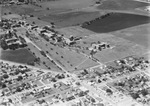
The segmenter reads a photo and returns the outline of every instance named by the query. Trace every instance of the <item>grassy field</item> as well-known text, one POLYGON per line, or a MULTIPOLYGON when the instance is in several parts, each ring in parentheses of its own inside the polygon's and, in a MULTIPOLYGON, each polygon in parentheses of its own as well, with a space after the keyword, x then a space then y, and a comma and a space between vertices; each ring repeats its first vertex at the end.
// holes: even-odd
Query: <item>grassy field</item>
POLYGON ((135 26, 148 23, 150 22, 150 17, 139 15, 128 14, 120 13, 114 13, 107 17, 99 20, 97 20, 93 22, 89 25, 83 25, 82 27, 86 28, 87 29, 91 30, 98 33, 105 33, 114 31, 124 29, 126 28, 135 26))
POLYGON ((58 63, 67 70, 70 71, 70 70, 74 70, 76 66, 86 59, 86 57, 81 54, 77 53, 73 51, 71 51, 67 49, 58 47, 58 46, 51 45, 48 41, 47 43, 43 38, 42 40, 39 36, 39 39, 42 41, 36 42, 35 41, 36 45, 37 45, 41 48, 43 48, 41 49, 50 55, 48 56, 50 56, 58 63))
POLYGON ((30 52, 34 53, 36 57, 39 57, 41 61, 40 60, 40 64, 35 64, 35 66, 40 68, 49 69, 50 66, 50 70, 55 71, 61 72, 61 70, 47 58, 42 55, 41 54, 39 50, 30 43, 29 42, 28 47, 30 50, 30 52), (45 62, 44 64, 42 63, 45 62))
POLYGON ((84 28, 82 28, 79 26, 71 26, 73 27, 69 27, 61 28, 57 29, 58 32, 64 34, 65 37, 69 38, 71 34, 72 35, 75 37, 84 37, 88 36, 92 34, 95 34, 95 32, 93 32, 84 28))
POLYGON ((76 46, 81 48, 83 49, 79 51, 86 53, 85 54, 89 55, 90 51, 90 50, 85 49, 91 47, 91 45, 92 43, 100 41, 101 42, 105 42, 109 43, 111 47, 114 47, 111 49, 107 49, 105 50, 99 51, 93 56, 96 58, 101 62, 104 63, 115 60, 121 58, 126 57, 132 55, 140 55, 147 52, 148 50, 145 48, 144 47, 132 42, 133 41, 126 40, 122 38, 114 36, 115 35, 107 34, 95 34, 88 36, 81 41, 76 44, 76 46))
POLYGON ((2 13, 4 14, 5 13, 9 14, 9 12, 19 14, 19 15, 24 14, 28 14, 38 11, 36 10, 40 11, 42 8, 36 6, 30 5, 13 5, 9 6, 3 7, 3 9, 2 13))
POLYGON ((100 16, 101 14, 98 12, 84 12, 78 11, 80 12, 71 12, 67 13, 55 14, 50 14, 46 16, 41 17, 40 16, 41 20, 48 22, 53 22, 57 25, 55 26, 65 27, 69 26, 78 25, 84 23, 84 22, 92 20, 100 16))
POLYGON ((54 10, 59 9, 78 9, 86 7, 91 5, 95 3, 94 0, 58 0, 54 1, 41 3, 39 4, 46 8, 49 7, 51 9, 56 9, 54 10))
POLYGON ((35 57, 26 49, 19 49, 17 50, 13 51, 15 50, 11 50, 3 51, 2 49, 1 54, 0 58, 6 60, 20 63, 26 63, 34 61, 35 57))
POLYGON ((90 59, 87 59, 81 63, 77 66, 76 65, 77 69, 77 70, 81 70, 89 68, 95 66, 99 65, 99 64, 90 59))
POLYGON ((35 17, 39 18, 40 20, 35 19, 31 18, 27 19, 30 21, 35 21, 39 23, 44 23, 41 21, 46 21, 48 23, 54 22, 56 25, 57 26, 63 27, 75 25, 78 25, 86 21, 89 21, 94 19, 100 16, 101 14, 98 12, 83 12, 81 11, 82 9, 94 4, 94 0, 55 0, 57 1, 52 1, 40 3, 37 4, 40 6, 30 5, 32 4, 26 5, 14 5, 3 7, 3 14, 5 14, 16 13, 21 15, 24 14, 33 15, 35 17), (47 9, 48 8, 50 9, 47 9), (41 22, 38 22, 39 21, 41 22))
POLYGON ((112 36, 114 35, 101 34, 96 36, 100 36, 102 37, 98 39, 101 41, 104 41, 109 43, 113 46, 115 47, 113 49, 109 49, 101 51, 95 54, 94 57, 96 58, 103 63, 109 62, 115 60, 126 57, 132 55, 141 55, 147 52, 148 52, 148 50, 142 46, 136 44, 128 40, 123 39, 118 37, 112 36), (104 36, 106 37, 103 37, 104 36))
POLYGON ((130 28, 125 29, 113 32, 111 33, 117 37, 120 37, 131 41, 135 43, 143 46, 147 48, 148 49, 150 49, 150 41, 149 43, 150 39, 150 35, 149 37, 150 33, 149 28, 150 28, 150 24, 146 24, 138 26, 137 26, 130 28))
POLYGON ((32 23, 35 22, 35 24, 41 27, 45 26, 46 25, 52 25, 50 23, 40 20, 35 17, 29 17, 31 18, 27 18, 26 22, 30 24, 34 24, 32 23))
POLYGON ((116 10, 133 10, 140 7, 148 6, 150 4, 146 3, 139 2, 132 0, 106 0, 102 3, 103 4, 98 7, 100 9, 116 10))

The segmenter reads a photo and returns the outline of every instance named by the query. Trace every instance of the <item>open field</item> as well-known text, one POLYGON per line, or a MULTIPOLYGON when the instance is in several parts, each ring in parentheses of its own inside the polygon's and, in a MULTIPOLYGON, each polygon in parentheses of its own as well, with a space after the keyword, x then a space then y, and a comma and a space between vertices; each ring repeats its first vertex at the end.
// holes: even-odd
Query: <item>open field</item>
POLYGON ((56 29, 58 32, 64 34, 65 37, 69 38, 71 34, 72 35, 75 37, 84 37, 88 36, 92 34, 95 34, 95 32, 88 30, 79 26, 71 26, 73 27, 68 27, 56 29))
POLYGON ((111 14, 111 15, 106 17, 102 19, 97 20, 93 22, 89 25, 83 25, 82 27, 86 28, 87 29, 91 30, 98 33, 105 33, 114 31, 119 30, 126 28, 135 26, 148 23, 150 22, 150 18, 146 16, 136 15, 129 14, 117 13, 113 13, 115 14, 111 14))
POLYGON ((79 64, 87 58, 81 54, 78 53, 64 48, 61 48, 57 46, 55 46, 51 44, 43 39, 39 37, 40 41, 35 42, 35 43, 38 47, 42 48, 43 51, 47 53, 48 53, 49 57, 50 56, 58 63, 68 71, 72 70, 79 64))
POLYGON ((11 11, 11 13, 24 14, 32 15, 37 18, 27 18, 27 19, 29 22, 34 21, 38 23, 42 23, 46 24, 47 21, 47 24, 51 24, 49 23, 54 22, 56 26, 63 27, 75 25, 79 25, 87 21, 93 20, 94 19, 104 14, 103 12, 99 13, 100 12, 85 12, 78 10, 80 11, 75 11, 69 10, 69 12, 63 11, 64 10, 60 9, 62 11, 57 11, 57 9, 51 10, 51 9, 49 10, 45 9, 30 5, 25 5, 21 6, 14 6, 4 7, 3 11, 3 15, 4 13, 9 14, 11 11), (44 22, 45 20, 45 23, 44 22))
POLYGON ((104 14, 104 12, 97 12, 99 11, 86 12, 88 11, 84 12, 81 10, 84 8, 86 8, 94 4, 95 3, 94 1, 96 0, 55 0, 57 1, 52 1, 40 3, 37 3, 38 6, 29 4, 27 5, 14 5, 3 7, 3 14, 8 14, 15 13, 21 15, 31 15, 39 19, 31 18, 26 19, 31 22, 31 21, 35 21, 39 23, 45 23, 41 21, 46 21, 47 23, 48 24, 52 22, 53 22, 57 25, 55 26, 64 27, 78 25, 79 25, 87 21, 93 20, 94 19, 104 14))
MULTIPOLYGON (((103 19, 98 20, 94 21, 89 25, 83 26, 84 28, 77 26, 72 25, 80 25, 85 22, 92 20, 106 13, 102 11, 98 12, 91 11, 91 12, 80 11, 85 9, 90 6, 94 3, 93 0, 56 0, 58 1, 53 1, 41 3, 38 3, 41 7, 29 4, 29 5, 13 6, 5 7, 4 9, 7 13, 12 12, 20 14, 27 14, 32 15, 35 17, 27 18, 27 22, 31 24, 33 22, 40 26, 47 25, 53 22, 59 27, 56 29, 66 37, 68 37, 71 35, 78 37, 84 37, 84 39, 76 45, 85 48, 84 53, 89 55, 90 51, 86 50, 85 47, 90 47, 92 42, 103 41, 107 41, 111 44, 117 46, 112 50, 106 50, 96 53, 95 58, 99 59, 100 61, 105 62, 110 61, 114 59, 124 57, 134 53, 141 54, 141 52, 145 52, 145 49, 143 49, 143 45, 147 47, 148 43, 144 43, 146 42, 148 33, 146 28, 131 29, 130 28, 130 33, 127 33, 129 30, 124 30, 120 32, 118 30, 148 23, 150 18, 146 16, 121 13, 115 13, 103 19), (101 35, 98 37, 93 34, 96 33, 101 33, 112 32, 117 30, 118 32, 111 33, 116 36, 101 35), (143 39, 142 40, 141 46, 134 44, 135 43, 140 44, 138 39, 143 39), (137 33, 138 38, 137 40, 135 36, 132 36, 132 33, 137 33), (127 40, 122 39, 116 37, 121 37, 127 40), (144 34, 144 37, 141 37, 142 34, 144 34), (116 39, 118 40, 116 43, 116 39)), ((35 42, 38 46, 46 52, 60 64, 68 70, 73 70, 77 65, 79 68, 81 63, 84 64, 87 58, 86 58, 81 54, 63 48, 55 47, 47 42, 43 41, 43 39, 39 37, 40 41, 35 42), (70 58, 74 58, 71 60, 70 62, 70 58)), ((130 10, 141 7, 147 6, 147 4, 134 1, 130 0, 107 0, 102 3, 97 9, 106 9, 106 7, 110 10, 130 10)), ((32 45, 30 49, 34 52, 38 54, 37 57, 42 56, 38 50, 33 49, 32 45)), ((47 67, 52 64, 49 60, 45 60, 46 58, 42 57, 46 63, 47 67)), ((89 66, 84 66, 87 67, 89 66)))
POLYGON ((3 51, 2 49, 0 58, 4 60, 12 61, 20 63, 26 63, 34 61, 35 57, 26 49, 19 49, 17 50, 13 51, 15 50, 11 50, 3 51))
MULTIPOLYGON (((83 37, 81 33, 82 38, 82 40, 78 41, 74 46, 76 47, 72 48, 72 49, 76 50, 78 47, 78 51, 84 53, 89 56, 91 51, 87 49, 87 48, 91 47, 92 43, 103 42, 107 42, 112 47, 113 47, 112 49, 108 49, 100 51, 99 51, 93 56, 101 62, 104 63, 119 59, 119 58, 123 58, 132 55, 141 55, 147 52, 148 52, 148 50, 145 46, 141 45, 140 46, 140 42, 144 42, 145 44, 144 40, 142 41, 140 41, 140 38, 143 32, 144 35, 144 31, 146 31, 146 26, 145 26, 142 32, 137 35, 138 36, 137 41, 135 36, 134 34, 133 40, 129 38, 131 37, 129 35, 128 39, 124 39, 124 37, 121 38, 121 36, 119 32, 118 31, 118 35, 115 35, 116 34, 115 32, 111 34, 115 34, 114 35, 108 34, 95 34, 93 33, 85 35, 83 35, 83 37), (135 40, 136 42, 133 41, 135 40)), ((67 30, 70 35, 72 34, 71 33, 72 29, 76 27, 71 27, 73 28, 63 28, 66 32, 67 34, 67 30)), ((143 39, 147 39, 146 41, 148 42, 149 40, 145 37, 149 35, 146 35, 145 35, 143 39)), ((135 30, 133 32, 134 33, 137 31, 135 30)), ((132 32, 132 30, 131 28, 130 32, 132 32)), ((146 32, 145 32, 145 34, 148 33, 146 32)), ((77 35, 73 34, 71 35, 76 35, 75 36, 77 35)), ((140 26, 139 29, 141 28, 140 26)), ((143 29, 139 30, 140 31, 143 29)), ((82 64, 81 66, 83 66, 82 64)), ((78 67, 80 67, 79 65, 78 67)), ((138 31, 137 32, 138 34, 138 31)))
POLYGON ((28 14, 34 12, 44 10, 41 8, 36 6, 30 5, 10 5, 12 6, 7 6, 3 7, 3 9, 2 13, 5 14, 5 13, 8 14, 11 12, 11 13, 15 13, 20 15, 24 14, 28 14))
POLYGON ((95 66, 99 65, 99 64, 90 59, 87 59, 81 63, 77 66, 76 65, 77 70, 81 70, 89 68, 95 66))
POLYGON ((56 26, 66 27, 67 26, 79 25, 87 21, 93 20, 94 19, 102 15, 98 12, 84 12, 80 11, 78 12, 71 12, 67 13, 55 14, 50 15, 52 14, 50 14, 46 16, 41 17, 40 16, 41 20, 48 22, 54 22, 56 26))
POLYGON ((126 57, 132 55, 141 55, 147 52, 148 52, 148 50, 142 46, 139 45, 127 40, 117 37, 113 36, 114 35, 110 36, 109 34, 109 36, 105 34, 102 34, 98 36, 108 36, 102 39, 99 40, 102 41, 108 42, 113 46, 115 47, 112 49, 104 50, 99 52, 94 55, 94 57, 98 59, 100 62, 105 63, 115 60, 126 57))
POLYGON ((26 22, 30 24, 33 24, 33 22, 37 25, 41 27, 42 27, 46 25, 52 25, 50 23, 37 19, 37 17, 30 17, 32 18, 27 18, 26 22))
POLYGON ((103 9, 114 10, 133 10, 140 7, 148 6, 150 4, 147 3, 139 2, 132 0, 107 0, 103 1, 102 5, 98 6, 99 9, 103 9))
POLYGON ((145 25, 141 25, 130 28, 125 29, 113 32, 111 33, 117 37, 120 37, 131 41, 135 43, 143 46, 149 49, 150 49, 149 45, 150 47, 150 41, 149 43, 150 39, 150 35, 149 37, 150 33, 149 28, 150 28, 150 24, 143 24, 145 25))
POLYGON ((95 2, 94 1, 96 0, 58 0, 54 1, 41 3, 39 4, 46 8, 49 7, 51 9, 56 9, 54 10, 59 9, 63 9, 61 10, 66 9, 78 9, 82 8, 87 7, 94 4, 95 2))
POLYGON ((1 43, 0 52, 0 77, 0 105, 21 106, 75 106, 79 105, 90 106, 125 106, 125 104, 129 106, 142 106, 137 103, 143 99, 143 105, 148 101, 150 105, 150 80, 147 72, 150 62, 146 60, 150 57, 150 33, 149 29, 150 25, 150 16, 142 8, 149 4, 137 2, 133 0, 98 0, 101 1, 105 1, 100 6, 97 4, 93 5, 97 0, 49 0, 49 2, 41 2, 19 5, 13 4, 7 7, 4 7, 3 13, 5 17, 15 17, 15 14, 23 15, 24 20, 2 20, 0 28, 3 32, 0 43, 1 43), (1 47, 5 48, 6 47, 24 44, 27 44, 25 48, 14 50, 1 50, 1 47), (139 57, 141 59, 125 58, 131 56, 139 57), (142 59, 141 57, 145 57, 146 59, 142 59))
POLYGON ((148 50, 142 46, 139 45, 128 40, 122 39, 124 38, 117 37, 113 35, 109 34, 95 34, 91 35, 87 37, 81 41, 76 44, 77 47, 82 48, 80 51, 86 53, 84 54, 90 55, 90 50, 85 49, 91 47, 91 44, 95 42, 95 43, 99 41, 100 42, 107 42, 112 47, 113 47, 112 49, 108 49, 100 51, 97 51, 97 53, 93 55, 93 56, 101 62, 103 63, 107 62, 121 58, 126 57, 130 55, 140 55, 147 52, 148 50))
POLYGON ((56 65, 51 61, 47 58, 42 55, 41 54, 39 50, 33 45, 30 43, 28 44, 28 48, 35 56, 40 58, 40 64, 35 64, 35 66, 41 68, 45 69, 49 69, 53 71, 59 71, 57 72, 62 71, 56 66, 58 65, 56 65))

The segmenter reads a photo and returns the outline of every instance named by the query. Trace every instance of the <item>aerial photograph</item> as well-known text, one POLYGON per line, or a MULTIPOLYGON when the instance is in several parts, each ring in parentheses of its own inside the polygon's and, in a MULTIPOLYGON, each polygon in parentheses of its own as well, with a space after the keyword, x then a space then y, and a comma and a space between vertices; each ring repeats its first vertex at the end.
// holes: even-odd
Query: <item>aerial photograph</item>
POLYGON ((150 0, 0 0, 0 106, 150 106, 150 0))

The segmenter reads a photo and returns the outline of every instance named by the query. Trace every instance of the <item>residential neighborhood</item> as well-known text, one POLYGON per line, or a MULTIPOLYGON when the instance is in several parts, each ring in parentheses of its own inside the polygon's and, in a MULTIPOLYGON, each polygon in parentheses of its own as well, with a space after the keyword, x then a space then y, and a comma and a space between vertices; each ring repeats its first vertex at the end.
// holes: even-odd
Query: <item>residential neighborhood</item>
POLYGON ((149 0, 1 0, 0 3, 0 106, 150 106, 150 59, 149 32, 148 28, 150 27, 149 20, 150 20, 149 11, 149 0))

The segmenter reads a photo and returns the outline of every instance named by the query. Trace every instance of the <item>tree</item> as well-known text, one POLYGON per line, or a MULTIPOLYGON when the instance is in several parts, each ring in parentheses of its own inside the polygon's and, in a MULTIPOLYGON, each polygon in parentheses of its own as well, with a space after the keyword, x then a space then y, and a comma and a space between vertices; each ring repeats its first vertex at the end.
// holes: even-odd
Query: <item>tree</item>
POLYGON ((113 94, 112 90, 110 89, 106 89, 106 92, 109 94, 113 94))
POLYGON ((40 20, 42 19, 38 17, 37 19, 40 20))
POLYGON ((144 97, 145 96, 148 94, 148 90, 144 89, 141 91, 141 93, 144 97))
POLYGON ((85 74, 88 74, 88 72, 85 68, 84 70, 85 74))
POLYGON ((3 77, 5 79, 9 78, 10 77, 6 74, 4 74, 3 77))
POLYGON ((40 62, 40 58, 38 57, 39 58, 35 58, 34 62, 40 62))
POLYGON ((41 55, 44 55, 42 56, 46 57, 46 55, 44 51, 40 51, 41 55))
POLYGON ((22 91, 19 86, 18 88, 17 86, 16 90, 17 92, 21 92, 22 91))
POLYGON ((29 62, 26 64, 34 66, 35 65, 34 62, 29 62))
POLYGON ((24 2, 26 0, 18 0, 18 2, 24 2))
POLYGON ((33 24, 35 24, 34 20, 32 23, 33 24))
POLYGON ((20 81, 24 78, 22 76, 18 76, 17 80, 20 81))
POLYGON ((51 25, 55 25, 54 22, 51 22, 51 25))
POLYGON ((47 64, 44 62, 43 60, 43 64, 47 64))
POLYGON ((7 87, 5 83, 0 82, 0 87, 5 88, 7 87))
POLYGON ((54 78, 51 79, 52 82, 56 82, 56 79, 54 78))
POLYGON ((139 98, 139 94, 137 93, 131 93, 129 94, 133 97, 132 98, 136 99, 139 98))
POLYGON ((30 15, 30 17, 34 17, 34 15, 30 15))
POLYGON ((19 69, 18 71, 17 69, 14 74, 17 75, 20 73, 19 69))
POLYGON ((46 9, 49 10, 51 9, 47 7, 46 9))

